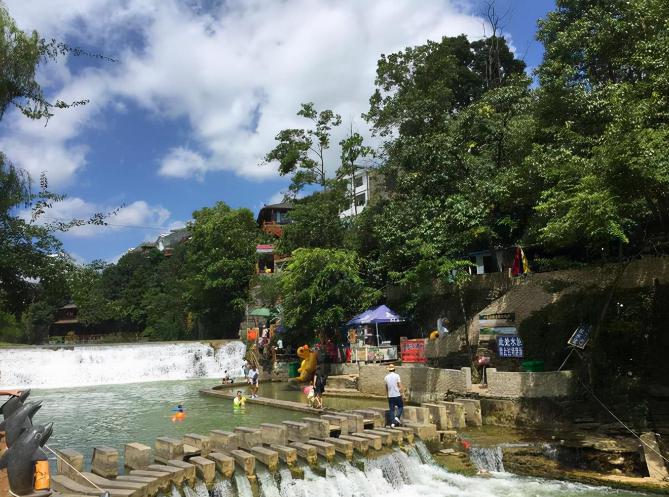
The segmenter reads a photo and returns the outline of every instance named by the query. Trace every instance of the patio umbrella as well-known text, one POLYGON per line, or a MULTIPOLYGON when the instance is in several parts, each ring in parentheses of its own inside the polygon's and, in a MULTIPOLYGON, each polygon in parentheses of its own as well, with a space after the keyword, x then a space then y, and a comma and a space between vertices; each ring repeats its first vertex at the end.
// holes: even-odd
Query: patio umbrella
POLYGON ((259 317, 266 317, 268 318, 272 314, 270 309, 268 308, 263 307, 261 308, 257 308, 252 310, 249 314, 250 316, 259 317))
POLYGON ((354 317, 345 324, 350 325, 354 325, 375 324, 376 329, 377 347, 379 345, 378 323, 391 323, 404 321, 404 319, 385 305, 381 305, 377 307, 367 310, 360 314, 354 317))

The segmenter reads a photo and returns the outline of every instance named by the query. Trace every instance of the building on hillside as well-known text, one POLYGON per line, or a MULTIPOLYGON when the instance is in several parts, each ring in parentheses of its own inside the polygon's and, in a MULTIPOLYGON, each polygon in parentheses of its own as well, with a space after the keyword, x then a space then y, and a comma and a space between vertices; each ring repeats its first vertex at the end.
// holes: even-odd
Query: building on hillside
POLYGON ((372 199, 382 197, 385 191, 383 187, 381 174, 377 170, 368 168, 359 167, 354 174, 344 177, 348 184, 348 191, 350 198, 350 206, 345 210, 340 213, 340 218, 344 218, 357 215, 365 209, 372 199))
MULTIPOLYGON (((290 211, 293 209, 293 205, 288 202, 266 205, 260 209, 257 218, 257 223, 262 231, 276 238, 282 237, 284 227, 292 222, 289 215, 290 211)), ((286 258, 274 252, 274 244, 260 244, 256 246, 256 250, 258 257, 258 273, 263 274, 271 274, 278 270, 286 258)))
POLYGON ((172 255, 174 248, 181 243, 191 238, 192 234, 188 229, 184 228, 170 230, 170 232, 161 234, 157 239, 155 243, 156 247, 159 251, 163 252, 166 257, 172 255))

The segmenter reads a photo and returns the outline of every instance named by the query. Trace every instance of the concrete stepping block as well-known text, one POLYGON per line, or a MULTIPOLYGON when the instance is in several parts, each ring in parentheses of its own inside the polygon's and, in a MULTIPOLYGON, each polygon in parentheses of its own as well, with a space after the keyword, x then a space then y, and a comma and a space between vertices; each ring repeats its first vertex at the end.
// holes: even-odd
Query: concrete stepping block
POLYGON ((293 466, 297 464, 297 460, 298 456, 296 448, 290 447, 285 445, 275 444, 271 444, 270 448, 278 453, 279 459, 289 466, 293 466))
POLYGON ((430 422, 436 425, 438 430, 445 430, 450 429, 451 423, 448 408, 442 404, 430 403, 422 403, 421 406, 427 408, 430 413, 430 422))
POLYGON ((404 426, 413 430, 415 435, 422 440, 432 440, 438 438, 438 435, 435 424, 421 423, 408 422, 403 424, 404 426))
POLYGON ((381 437, 382 444, 386 446, 391 446, 394 441, 394 435, 388 432, 379 430, 365 430, 363 433, 374 435, 381 437))
POLYGON ((384 433, 388 434, 391 438, 392 442, 398 443, 402 443, 404 437, 402 431, 395 428, 378 428, 374 430, 371 430, 375 432, 384 433))
POLYGON ((147 467, 147 470, 155 471, 159 471, 169 473, 169 477, 172 482, 180 486, 186 479, 185 475, 186 473, 184 469, 171 466, 164 464, 152 464, 147 467))
POLYGON ((230 451, 230 455, 234 458, 236 463, 242 468, 247 476, 251 476, 255 474, 255 465, 256 461, 253 455, 241 449, 238 449, 230 451))
POLYGON ((239 445, 239 439, 237 434, 232 432, 220 430, 211 430, 209 434, 212 444, 212 449, 217 451, 226 450, 233 450, 238 449, 239 445))
POLYGON ((336 415, 348 418, 349 423, 348 426, 348 432, 350 433, 358 431, 362 431, 365 429, 364 424, 364 417, 360 414, 349 412, 340 412, 336 415))
POLYGON ((462 428, 466 427, 466 421, 465 408, 464 404, 456 402, 439 401, 437 404, 445 406, 448 411, 448 417, 449 421, 448 425, 445 429, 455 429, 462 428))
POLYGON ((394 430, 397 430, 402 432, 403 434, 404 440, 409 443, 413 443, 415 437, 413 429, 409 427, 403 426, 399 426, 394 428, 394 430))
MULTIPOLYGON (((329 462, 334 461, 335 453, 337 452, 335 444, 318 440, 309 440, 309 445, 315 446, 317 454, 323 457, 329 462)), ((336 438, 332 440, 337 440, 336 438)))
MULTIPOLYGON (((77 471, 82 472, 84 463, 84 455, 73 449, 64 448, 66 449, 57 449, 56 451, 60 457, 61 457, 76 469, 77 471)), ((57 461, 57 473, 65 476, 69 478, 76 474, 76 471, 59 459, 57 461)))
MULTIPOLYGON (((356 414, 361 414, 367 423, 370 421, 373 423, 373 428, 385 426, 386 421, 384 416, 380 413, 376 411, 369 409, 357 409, 350 411, 356 414)), ((362 431, 361 429, 356 431, 362 431)))
MULTIPOLYGON (((99 496, 101 491, 91 486, 82 485, 67 477, 59 474, 51 476, 51 490, 64 494, 71 493, 80 495, 99 496)), ((103 490, 109 491, 112 497, 133 497, 133 490, 125 489, 109 489, 103 488, 103 490)))
POLYGON ((239 448, 247 450, 255 446, 261 446, 263 442, 262 437, 262 433, 261 429, 245 427, 241 427, 236 427, 234 430, 238 437, 239 444, 239 448))
POLYGON ((235 459, 228 455, 218 452, 210 452, 206 457, 210 459, 215 462, 216 468, 226 479, 230 479, 234 473, 235 463, 235 459))
POLYGON ((144 477, 128 475, 121 475, 116 478, 116 481, 125 481, 137 483, 140 483, 146 486, 148 495, 151 496, 168 487, 167 483, 161 483, 159 479, 155 478, 144 477))
POLYGON ((310 439, 309 432, 309 426, 305 423, 298 422, 292 421, 284 421, 282 424, 286 427, 287 439, 292 442, 300 442, 305 443, 310 439))
POLYGON ((260 428, 262 435, 262 443, 269 445, 274 444, 281 445, 285 445, 287 442, 287 430, 285 426, 277 424, 267 423, 261 423, 260 428))
POLYGON ((197 474, 206 484, 210 484, 214 481, 216 473, 216 466, 215 462, 207 458, 200 456, 196 456, 189 459, 190 463, 195 466, 197 474))
POLYGON ((195 465, 185 461, 174 459, 167 461, 166 465, 175 467, 180 468, 184 470, 184 478, 188 481, 195 482, 196 478, 196 470, 195 465))
POLYGON ((308 427, 308 432, 309 438, 322 439, 327 438, 331 436, 330 427, 329 421, 323 419, 310 417, 305 417, 301 419, 308 427))
POLYGON ((266 466, 270 472, 274 472, 278 469, 279 457, 278 453, 275 451, 261 446, 257 446, 249 449, 250 453, 259 461, 266 466))
POLYGON ((91 472, 101 477, 110 479, 118 476, 118 450, 111 447, 94 447, 91 462, 91 472))
MULTIPOLYGON (((315 446, 298 442, 290 442, 287 446, 294 448, 297 452, 298 457, 306 460, 309 465, 313 465, 316 463, 318 454, 317 449, 315 446)), ((333 449, 334 452, 334 446, 333 449)))
POLYGON ((403 411, 402 420, 405 421, 412 422, 420 424, 426 424, 430 423, 430 410, 424 407, 409 406, 405 406, 403 411))
POLYGON ((464 408, 465 412, 465 421, 467 426, 483 426, 482 418, 482 414, 480 400, 476 399, 459 398, 455 398, 454 401, 456 403, 462 404, 464 408))
POLYGON ((202 435, 193 433, 188 433, 183 436, 184 445, 189 445, 195 447, 199 451, 201 456, 206 456, 211 450, 211 438, 207 436, 202 435))
POLYGON ((349 434, 349 420, 345 416, 333 415, 322 415, 321 418, 329 422, 331 426, 337 426, 340 430, 340 434, 349 434))
POLYGON ((353 442, 339 438, 333 438, 331 437, 326 440, 327 443, 334 445, 335 451, 343 455, 347 459, 351 459, 353 455, 353 442))
POLYGON ((368 453, 370 442, 367 438, 360 437, 351 435, 341 435, 338 440, 343 440, 347 441, 352 442, 354 450, 364 455, 368 453))
POLYGON ((372 434, 367 431, 363 432, 357 432, 352 435, 359 438, 367 439, 369 448, 376 450, 381 450, 383 446, 383 438, 379 435, 372 434))
POLYGON ((146 445, 138 443, 129 443, 124 445, 124 467, 131 470, 136 469, 143 469, 152 463, 152 459, 151 448, 146 445))
MULTIPOLYGON (((145 469, 146 470, 132 470, 129 472, 129 476, 134 476, 152 478, 156 479, 161 489, 164 489, 171 485, 171 474, 167 472, 162 472, 145 469)), ((117 477, 121 479, 121 476, 117 477)))
POLYGON ((104 478, 89 472, 84 472, 71 479, 83 486, 91 486, 94 484, 101 488, 108 489, 123 489, 132 491, 132 497, 148 497, 148 485, 135 482, 112 480, 104 478))
POLYGON ((155 448, 154 455, 155 460, 160 463, 164 463, 171 459, 183 459, 184 453, 184 444, 182 440, 171 437, 160 437, 155 440, 154 447, 155 448))

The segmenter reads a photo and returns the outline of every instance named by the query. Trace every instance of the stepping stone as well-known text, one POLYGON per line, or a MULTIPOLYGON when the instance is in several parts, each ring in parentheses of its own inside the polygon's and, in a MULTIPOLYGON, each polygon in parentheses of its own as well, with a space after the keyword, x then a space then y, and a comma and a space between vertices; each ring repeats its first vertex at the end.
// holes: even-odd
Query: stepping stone
MULTIPOLYGON (((336 446, 334 443, 326 442, 318 440, 309 440, 309 444, 315 447, 318 454, 323 457, 329 462, 330 462, 334 459, 336 450, 336 446)), ((332 440, 337 440, 336 438, 332 440)))
POLYGON ((380 435, 376 435, 366 432, 357 432, 353 434, 353 436, 364 439, 368 440, 368 446, 376 450, 381 450, 383 446, 383 439, 380 435))
POLYGON ((232 457, 222 453, 218 452, 210 452, 207 457, 216 463, 216 468, 225 478, 229 479, 233 476, 235 465, 235 459, 232 457))
POLYGON ((353 454, 353 442, 339 438, 334 438, 330 437, 325 441, 335 446, 335 451, 343 455, 346 459, 351 459, 353 454))
POLYGON ((390 446, 393 444, 394 439, 394 435, 390 432, 379 430, 366 430, 362 433, 374 435, 381 437, 383 445, 390 446))
MULTIPOLYGON (((299 457, 307 461, 308 465, 312 465, 316 463, 318 454, 317 449, 315 446, 298 442, 290 442, 288 445, 296 450, 299 457)), ((333 456, 334 458, 334 451, 333 456)))
POLYGON ((250 448, 250 452, 255 458, 266 466, 270 472, 274 472, 277 470, 279 461, 279 456, 277 452, 273 450, 268 449, 261 446, 258 446, 250 448))
POLYGON ((287 445, 271 444, 270 448, 278 453, 279 459, 285 463, 289 466, 294 466, 297 462, 297 458, 298 456, 296 448, 285 446, 287 445))

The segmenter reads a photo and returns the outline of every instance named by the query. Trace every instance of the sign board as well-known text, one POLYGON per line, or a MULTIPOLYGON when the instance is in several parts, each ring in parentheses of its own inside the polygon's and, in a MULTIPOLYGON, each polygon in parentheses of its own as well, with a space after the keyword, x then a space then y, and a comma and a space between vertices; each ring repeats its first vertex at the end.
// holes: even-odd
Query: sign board
POLYGON ((576 329, 571 337, 568 341, 569 345, 576 347, 580 349, 584 349, 589 340, 590 334, 592 330, 592 326, 588 324, 583 324, 576 329))
POLYGON ((512 336, 501 336, 497 338, 498 354, 500 358, 523 358, 523 344, 522 339, 518 336, 514 335, 512 336))
POLYGON ((515 324, 515 313, 492 313, 488 314, 480 314, 478 319, 480 341, 488 341, 499 335, 517 335, 517 330, 515 324))

